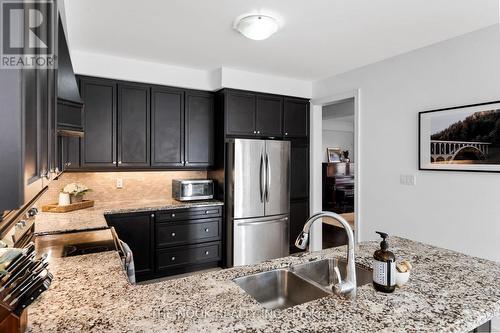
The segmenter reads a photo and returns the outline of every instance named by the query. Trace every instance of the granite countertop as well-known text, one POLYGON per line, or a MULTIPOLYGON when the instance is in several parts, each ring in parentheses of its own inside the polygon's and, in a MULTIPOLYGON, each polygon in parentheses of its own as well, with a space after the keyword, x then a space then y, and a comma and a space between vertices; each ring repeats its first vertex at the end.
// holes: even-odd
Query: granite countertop
MULTIPOLYGON (((260 264, 210 272, 144 285, 129 285, 121 268, 117 252, 107 252, 53 260, 49 267, 55 277, 50 289, 29 307, 28 332, 231 332, 386 332, 420 331, 431 332, 467 332, 500 314, 500 264, 402 238, 392 237, 389 246, 399 259, 408 259, 413 263, 413 269, 408 284, 391 294, 376 292, 370 284, 358 288, 356 300, 352 301, 333 295, 282 310, 267 311, 235 284, 232 279, 250 274, 300 263, 318 257, 345 256, 345 247, 331 249, 272 260, 260 264)), ((357 263, 371 267, 372 254, 378 247, 378 242, 363 242, 356 249, 357 263)))
POLYGON ((161 199, 157 200, 145 200, 125 201, 103 202, 96 202, 94 207, 89 208, 66 213, 59 213, 39 212, 35 218, 35 233, 40 234, 73 231, 77 231, 103 228, 108 227, 104 215, 111 214, 141 212, 198 207, 217 205, 223 205, 223 202, 216 200, 184 202, 177 201, 173 199, 161 199))

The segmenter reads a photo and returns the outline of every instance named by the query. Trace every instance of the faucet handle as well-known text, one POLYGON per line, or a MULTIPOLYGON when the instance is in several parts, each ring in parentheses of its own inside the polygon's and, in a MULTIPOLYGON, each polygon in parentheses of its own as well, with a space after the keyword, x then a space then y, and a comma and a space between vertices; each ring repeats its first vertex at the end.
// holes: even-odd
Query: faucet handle
POLYGON ((341 274, 339 269, 337 265, 333 269, 333 273, 334 271, 336 279, 336 283, 333 284, 332 288, 335 293, 339 293, 341 288, 342 280, 341 274))

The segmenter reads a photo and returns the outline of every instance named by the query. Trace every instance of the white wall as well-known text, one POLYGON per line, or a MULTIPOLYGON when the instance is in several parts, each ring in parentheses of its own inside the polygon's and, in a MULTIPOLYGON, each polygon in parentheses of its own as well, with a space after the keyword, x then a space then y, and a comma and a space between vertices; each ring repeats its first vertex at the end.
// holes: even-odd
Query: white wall
POLYGON ((495 26, 462 36, 343 74, 313 83, 313 98, 322 98, 359 88, 361 92, 360 108, 361 156, 361 198, 360 211, 363 217, 362 223, 361 240, 376 239, 374 231, 379 230, 500 262, 500 216, 498 208, 500 197, 500 174, 418 171, 417 140, 417 113, 421 111, 460 105, 500 100, 500 36, 499 27, 495 26), (416 174, 416 187, 404 186, 399 184, 399 174, 416 174))
POLYGON ((327 148, 333 148, 338 147, 342 150, 349 150, 349 158, 354 162, 353 158, 354 154, 354 136, 353 132, 344 131, 328 130, 323 129, 322 134, 322 142, 323 162, 328 162, 327 155, 327 148))
POLYGON ((271 75, 243 71, 225 67, 209 70, 198 69, 164 64, 110 55, 89 52, 78 50, 70 50, 75 73, 85 75, 149 83, 195 89, 214 91, 224 87, 229 88, 242 89, 309 98, 312 94, 312 82, 271 75))

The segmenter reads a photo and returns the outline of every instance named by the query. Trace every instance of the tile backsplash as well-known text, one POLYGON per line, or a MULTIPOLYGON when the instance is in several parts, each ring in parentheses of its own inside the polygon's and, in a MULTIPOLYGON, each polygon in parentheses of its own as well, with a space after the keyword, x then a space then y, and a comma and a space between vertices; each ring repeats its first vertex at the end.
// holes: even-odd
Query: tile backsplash
POLYGON ((91 172, 65 173, 55 180, 50 183, 48 191, 39 199, 39 204, 57 203, 59 193, 64 186, 70 183, 81 183, 93 190, 87 194, 85 198, 103 202, 129 200, 148 200, 171 199, 172 193, 172 179, 207 179, 207 171, 148 171, 146 172, 91 172), (123 188, 119 189, 116 187, 118 178, 123 180, 123 188))

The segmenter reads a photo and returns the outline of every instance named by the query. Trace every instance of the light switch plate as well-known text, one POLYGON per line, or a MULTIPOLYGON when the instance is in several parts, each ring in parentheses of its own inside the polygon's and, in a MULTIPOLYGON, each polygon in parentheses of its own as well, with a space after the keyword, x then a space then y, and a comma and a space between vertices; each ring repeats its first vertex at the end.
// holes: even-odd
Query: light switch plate
POLYGON ((400 184, 410 186, 415 186, 416 184, 416 179, 415 175, 411 174, 410 175, 406 174, 407 175, 400 175, 400 184))
POLYGON ((116 188, 118 189, 122 189, 123 187, 123 179, 121 178, 117 178, 116 183, 116 188))

